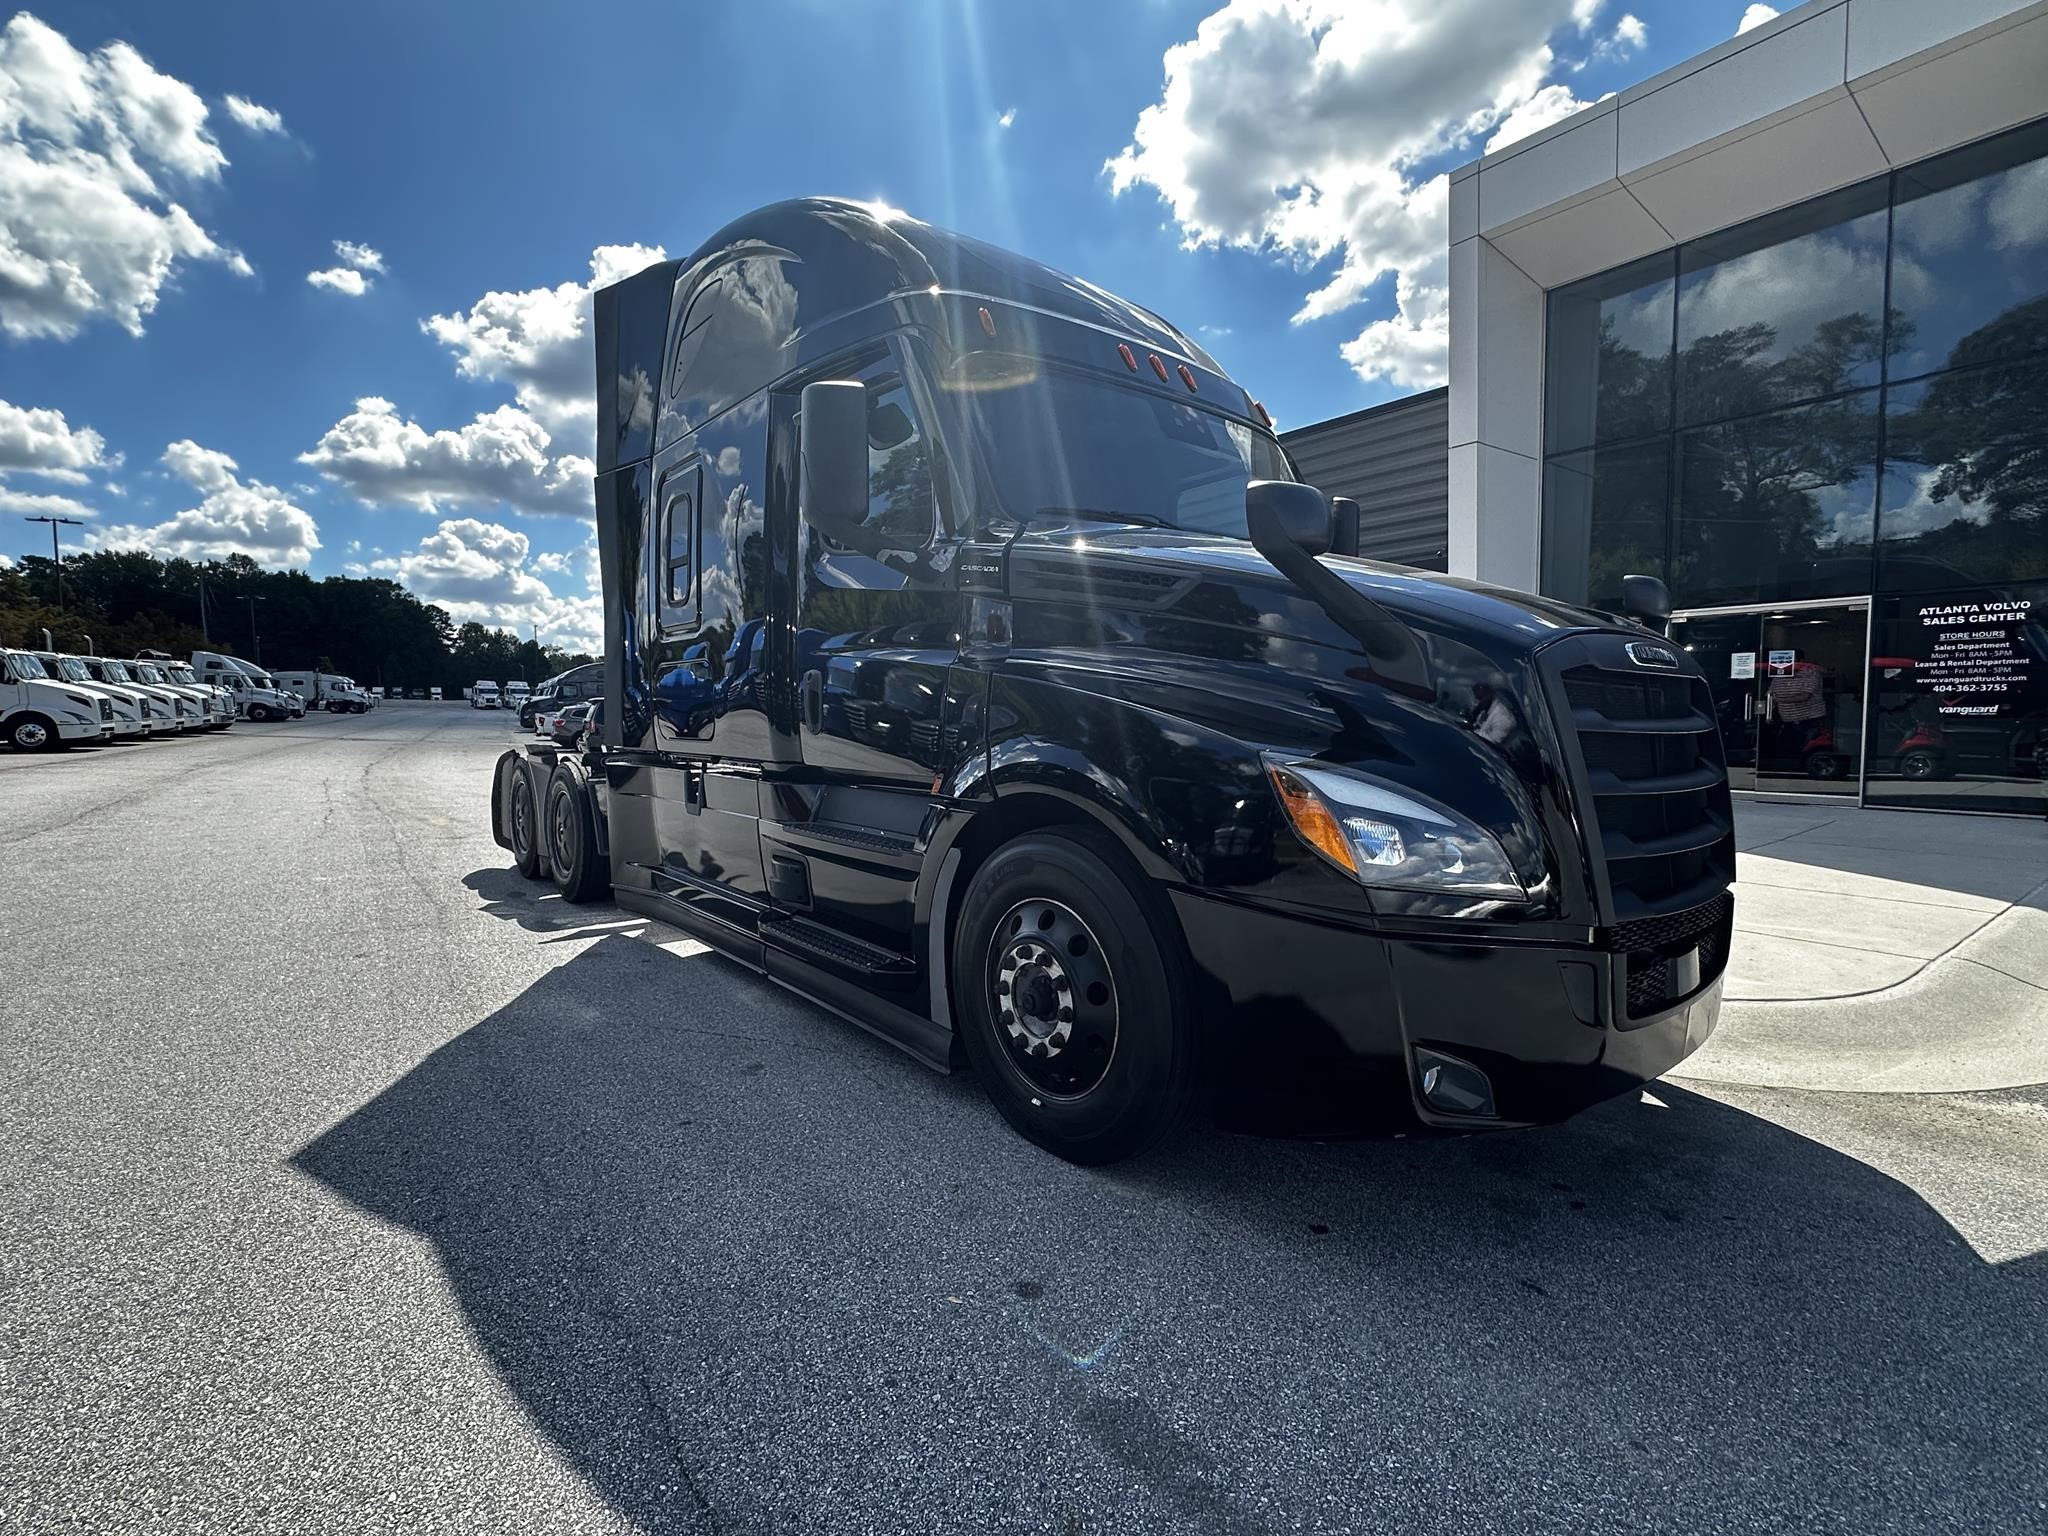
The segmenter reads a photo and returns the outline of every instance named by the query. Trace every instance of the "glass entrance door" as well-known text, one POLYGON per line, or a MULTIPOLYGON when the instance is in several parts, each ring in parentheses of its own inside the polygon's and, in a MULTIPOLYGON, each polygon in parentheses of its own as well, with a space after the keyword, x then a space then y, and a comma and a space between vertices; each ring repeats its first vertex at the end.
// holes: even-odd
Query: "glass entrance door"
POLYGON ((1675 615, 1671 637, 1686 648, 1710 679, 1729 766, 1731 788, 1802 794, 1858 795, 1861 762, 1868 627, 1867 604, 1675 615))

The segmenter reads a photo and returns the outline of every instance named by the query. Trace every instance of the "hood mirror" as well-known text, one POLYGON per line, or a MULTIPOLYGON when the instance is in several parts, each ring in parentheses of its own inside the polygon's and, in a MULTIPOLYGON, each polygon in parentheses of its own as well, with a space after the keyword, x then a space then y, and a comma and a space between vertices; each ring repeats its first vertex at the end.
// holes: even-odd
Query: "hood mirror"
POLYGON ((1275 547, 1287 547, 1314 557, 1332 549, 1333 518, 1329 502, 1317 488, 1289 481, 1252 480, 1246 490, 1247 531, 1255 547, 1272 559, 1275 547))
POLYGON ((1330 499, 1333 522, 1333 533, 1330 553, 1356 557, 1360 551, 1361 527, 1361 509, 1356 499, 1333 495, 1330 499))
POLYGON ((1660 634, 1666 633, 1671 612, 1671 601, 1666 583, 1659 577, 1637 574, 1623 576, 1621 588, 1621 605, 1623 613, 1640 624, 1660 634))

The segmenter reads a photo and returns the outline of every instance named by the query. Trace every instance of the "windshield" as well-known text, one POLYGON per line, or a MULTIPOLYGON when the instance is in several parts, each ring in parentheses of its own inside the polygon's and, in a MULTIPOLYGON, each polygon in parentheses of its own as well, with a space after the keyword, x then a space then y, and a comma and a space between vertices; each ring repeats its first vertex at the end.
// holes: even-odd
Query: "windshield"
POLYGON ((131 670, 133 675, 143 682, 154 685, 162 685, 165 680, 160 672, 153 666, 138 662, 133 664, 131 670))
POLYGON ((1191 403, 1058 368, 988 368, 982 353, 974 382, 961 384, 957 395, 974 428, 997 496, 1005 512, 1019 519, 1076 510, 1240 538, 1247 536, 1243 491, 1250 479, 1295 479, 1279 443, 1264 431, 1191 403))
POLYGON ((105 681, 121 683, 132 683, 134 680, 119 661, 105 660, 98 663, 100 677, 105 681))
POLYGON ((39 660, 34 656, 27 653, 15 652, 5 653, 10 666, 18 678, 47 678, 48 674, 39 660))
POLYGON ((58 672, 64 679, 75 682, 86 683, 94 681, 90 673, 83 663, 73 658, 59 658, 56 663, 58 672))

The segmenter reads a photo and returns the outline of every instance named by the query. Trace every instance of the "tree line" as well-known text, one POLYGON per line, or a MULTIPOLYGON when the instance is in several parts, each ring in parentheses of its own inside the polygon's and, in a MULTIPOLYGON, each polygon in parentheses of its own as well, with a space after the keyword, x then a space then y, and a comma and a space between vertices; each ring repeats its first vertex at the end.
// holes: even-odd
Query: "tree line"
POLYGON ((457 625, 448 613, 388 579, 330 576, 316 581, 302 571, 268 571, 240 553, 218 561, 162 560, 143 551, 103 551, 51 558, 26 556, 15 567, 0 566, 0 645, 43 648, 45 630, 57 650, 129 657, 149 648, 183 658, 201 648, 233 655, 274 670, 315 669, 352 677, 365 686, 403 689, 441 687, 450 698, 480 679, 536 681, 594 658, 473 622, 457 625))

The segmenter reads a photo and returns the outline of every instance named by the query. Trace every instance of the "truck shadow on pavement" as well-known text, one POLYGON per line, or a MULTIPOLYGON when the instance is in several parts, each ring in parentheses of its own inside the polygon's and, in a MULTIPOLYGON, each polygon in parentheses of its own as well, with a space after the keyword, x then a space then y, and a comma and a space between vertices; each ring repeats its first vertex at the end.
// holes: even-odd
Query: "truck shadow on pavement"
POLYGON ((644 1530, 1138 1532, 2038 1528, 2048 1427, 2042 1350, 2048 1283, 2042 1255, 1989 1265, 1912 1189, 1822 1145, 1668 1083, 1552 1130, 1464 1140, 1323 1145, 1198 1132, 1140 1162, 1104 1172, 1068 1167, 1013 1137, 970 1080, 942 1078, 715 956, 682 957, 607 936, 440 1049, 298 1154, 296 1166, 368 1213, 430 1239, 477 1343, 535 1424, 590 1486, 644 1530))

